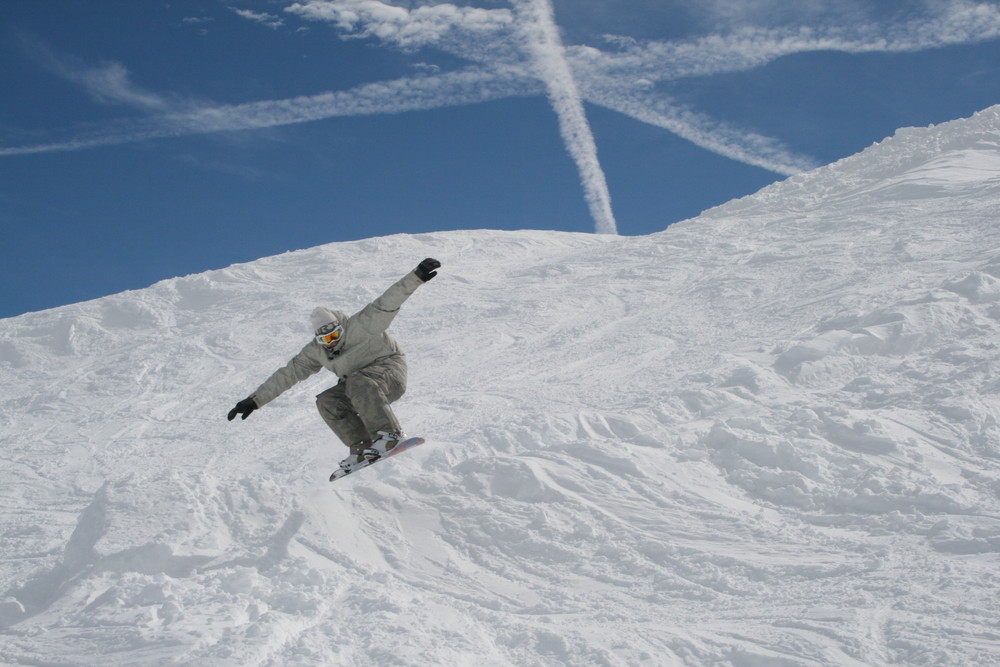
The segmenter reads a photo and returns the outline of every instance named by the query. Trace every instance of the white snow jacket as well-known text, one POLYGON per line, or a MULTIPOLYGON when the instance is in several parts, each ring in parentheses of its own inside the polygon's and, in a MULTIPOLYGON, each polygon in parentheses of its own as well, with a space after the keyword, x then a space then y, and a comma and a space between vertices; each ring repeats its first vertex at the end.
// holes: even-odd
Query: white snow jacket
POLYGON ((401 371, 404 381, 406 371, 405 356, 395 340, 386 330, 397 314, 402 304, 423 282, 414 272, 410 272, 355 315, 348 317, 340 311, 331 311, 344 328, 342 340, 333 351, 329 351, 313 338, 308 344, 283 367, 274 372, 251 396, 258 406, 262 407, 296 384, 325 368, 343 379, 362 369, 375 364, 392 366, 401 371))

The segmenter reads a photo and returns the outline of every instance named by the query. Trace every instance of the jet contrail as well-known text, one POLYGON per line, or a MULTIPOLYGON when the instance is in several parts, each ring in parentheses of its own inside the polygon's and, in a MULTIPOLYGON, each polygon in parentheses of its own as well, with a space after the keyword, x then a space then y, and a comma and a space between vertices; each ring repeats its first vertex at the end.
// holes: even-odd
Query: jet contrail
POLYGON ((335 117, 389 114, 469 104, 516 96, 538 95, 542 89, 541 85, 515 68, 495 68, 489 71, 474 69, 423 77, 401 79, 358 86, 352 89, 286 99, 199 108, 156 115, 142 120, 120 122, 89 133, 83 132, 68 140, 22 146, 0 147, 0 157, 75 150, 164 138, 229 131, 250 130, 309 122, 335 117))
POLYGON ((515 5, 519 18, 519 32, 523 35, 526 48, 532 57, 537 76, 545 83, 549 99, 557 115, 562 137, 580 173, 585 196, 597 233, 617 234, 617 225, 612 211, 609 191, 604 173, 598 160, 596 145, 584 111, 583 102, 565 53, 550 0, 516 0, 515 5))

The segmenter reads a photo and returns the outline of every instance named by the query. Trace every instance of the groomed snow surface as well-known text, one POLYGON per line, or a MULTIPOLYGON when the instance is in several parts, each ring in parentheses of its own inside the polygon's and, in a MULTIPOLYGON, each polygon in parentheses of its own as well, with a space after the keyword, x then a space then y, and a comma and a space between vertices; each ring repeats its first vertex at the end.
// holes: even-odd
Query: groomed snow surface
POLYGON ((786 181, 648 237, 632 238, 541 232, 474 231, 393 237, 324 246, 156 284, 150 288, 0 321, 0 629, 0 662, 23 665, 736 665, 996 665, 1000 658, 1000 113, 1000 107, 938 127, 906 130, 850 159, 786 181), (410 358, 410 391, 395 406, 409 434, 426 436, 428 444, 331 485, 326 478, 345 452, 316 414, 312 398, 335 380, 324 371, 243 421, 226 422, 225 413, 306 342, 314 305, 358 310, 427 255, 443 261, 442 273, 407 301, 392 328, 410 358))

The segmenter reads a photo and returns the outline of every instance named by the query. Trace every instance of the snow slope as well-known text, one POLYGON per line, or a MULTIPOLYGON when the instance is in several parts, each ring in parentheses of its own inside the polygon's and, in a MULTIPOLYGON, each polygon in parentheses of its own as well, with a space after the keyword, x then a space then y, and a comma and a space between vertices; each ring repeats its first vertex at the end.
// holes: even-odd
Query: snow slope
POLYGON ((907 129, 854 157, 778 184, 646 238, 480 231, 392 237, 324 246, 156 284, 147 289, 0 321, 0 499, 0 662, 28 665, 993 665, 1000 659, 1000 356, 1000 106, 962 120, 926 129, 907 129), (309 335, 308 314, 317 303, 357 310, 426 255, 443 260, 442 274, 411 297, 392 328, 410 356, 410 389, 396 408, 409 433, 427 436, 429 444, 330 486, 325 479, 343 452, 315 413, 311 398, 334 380, 328 373, 301 384, 244 422, 224 420, 228 409, 300 348, 309 335))

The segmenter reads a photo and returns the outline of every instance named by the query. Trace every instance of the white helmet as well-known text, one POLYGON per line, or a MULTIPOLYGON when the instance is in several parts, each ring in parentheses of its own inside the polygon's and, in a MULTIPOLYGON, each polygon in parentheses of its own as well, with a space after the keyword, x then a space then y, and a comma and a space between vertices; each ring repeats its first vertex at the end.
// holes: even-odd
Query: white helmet
POLYGON ((311 321, 314 328, 314 334, 318 343, 323 346, 329 349, 335 348, 340 342, 343 336, 344 329, 333 312, 326 308, 322 307, 317 307, 311 314, 311 321))

